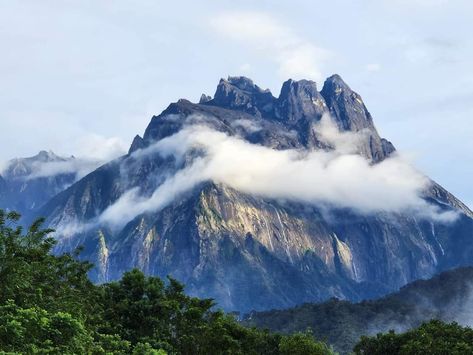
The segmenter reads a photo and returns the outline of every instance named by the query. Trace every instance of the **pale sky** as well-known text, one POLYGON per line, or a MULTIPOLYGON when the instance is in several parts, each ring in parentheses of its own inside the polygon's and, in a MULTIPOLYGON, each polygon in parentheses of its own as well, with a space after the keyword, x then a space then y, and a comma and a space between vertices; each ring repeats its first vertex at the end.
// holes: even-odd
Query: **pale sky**
POLYGON ((361 94, 382 136, 392 141, 403 154, 410 156, 420 170, 436 180, 472 207, 473 203, 473 103, 473 0, 417 0, 253 1, 133 1, 109 0, 74 1, 0 0, 0 137, 1 141, 0 160, 33 155, 43 149, 62 155, 91 156, 104 159, 115 156, 126 150, 135 134, 142 134, 153 114, 159 114, 169 103, 183 97, 196 102, 202 93, 213 95, 219 79, 231 75, 246 75, 277 96, 283 81, 290 79, 315 79, 321 88, 324 78, 334 73, 339 73, 353 89, 361 94))

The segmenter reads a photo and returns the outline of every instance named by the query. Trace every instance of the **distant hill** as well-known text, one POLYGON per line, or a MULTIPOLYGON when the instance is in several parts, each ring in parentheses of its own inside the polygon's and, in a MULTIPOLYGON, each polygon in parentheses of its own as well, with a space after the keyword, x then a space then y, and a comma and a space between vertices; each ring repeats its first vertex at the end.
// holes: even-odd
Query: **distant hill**
POLYGON ((58 156, 54 152, 42 150, 37 154, 33 156, 24 158, 16 158, 9 160, 0 172, 0 209, 14 210, 26 217, 30 216, 36 219, 37 215, 35 212, 56 195, 63 191, 77 180, 100 165, 100 161, 78 159, 73 156, 65 157, 58 156))
POLYGON ((362 335, 370 335, 394 329, 399 332, 418 326, 424 321, 432 319, 440 319, 448 322, 455 321, 463 325, 473 325, 473 267, 467 267, 444 272, 428 280, 419 280, 409 284, 402 288, 397 292, 376 300, 354 303, 333 299, 323 303, 310 303, 286 310, 275 310, 263 312, 254 312, 246 316, 244 323, 278 332, 289 333, 311 329, 316 337, 324 340, 333 345, 336 350, 343 354, 349 353, 362 335))
POLYGON ((57 194, 73 183, 76 178, 76 172, 71 170, 74 163, 74 157, 64 158, 57 155, 50 151, 40 151, 37 155, 25 158, 16 158, 9 161, 1 173, 0 186, 0 208, 11 210, 15 210, 25 215, 39 208, 57 194))

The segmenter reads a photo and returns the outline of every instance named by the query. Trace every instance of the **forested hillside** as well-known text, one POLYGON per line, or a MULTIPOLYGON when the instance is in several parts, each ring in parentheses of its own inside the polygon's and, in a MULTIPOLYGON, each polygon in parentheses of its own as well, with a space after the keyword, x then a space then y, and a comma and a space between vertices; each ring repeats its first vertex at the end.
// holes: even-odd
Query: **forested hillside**
POLYGON ((418 326, 422 323, 431 319, 440 319, 447 322, 457 321, 470 326, 473 322, 473 295, 472 291, 473 279, 473 267, 455 269, 442 273, 428 280, 418 280, 404 287, 398 292, 380 299, 355 303, 334 299, 321 303, 305 304, 291 309, 252 313, 247 316, 245 324, 284 333, 291 333, 310 329, 317 338, 325 340, 342 353, 350 352, 362 335, 373 335, 379 332, 386 332, 392 329, 401 332, 418 326))

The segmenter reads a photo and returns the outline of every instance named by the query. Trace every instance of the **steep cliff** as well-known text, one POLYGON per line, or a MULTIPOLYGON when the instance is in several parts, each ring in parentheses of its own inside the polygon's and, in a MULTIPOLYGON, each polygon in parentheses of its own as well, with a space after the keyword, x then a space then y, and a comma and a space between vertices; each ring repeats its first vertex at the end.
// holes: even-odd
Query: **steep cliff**
MULTIPOLYGON (((456 266, 473 264, 473 214, 468 208, 436 183, 429 181, 419 196, 427 210, 455 214, 448 221, 425 213, 417 214, 409 210, 380 209, 367 212, 341 205, 313 202, 302 196, 276 195, 255 192, 250 188, 243 191, 223 181, 206 176, 195 182, 189 172, 200 173, 209 159, 204 153, 213 143, 204 139, 190 149, 174 139, 191 127, 205 127, 221 134, 212 136, 218 142, 234 136, 241 145, 289 155, 344 151, 349 141, 349 156, 361 156, 367 167, 376 167, 396 154, 393 144, 379 136, 372 119, 360 96, 349 88, 338 75, 327 79, 320 93, 313 81, 286 81, 278 98, 242 76, 220 81, 213 99, 207 97, 197 105, 184 99, 170 105, 158 116, 153 117, 142 138, 136 137, 128 154, 99 168, 55 197, 41 209, 40 213, 48 217, 48 223, 57 229, 58 251, 70 250, 79 245, 85 245, 83 257, 95 262, 94 279, 100 281, 116 279, 126 270, 136 266, 150 274, 163 276, 170 274, 185 283, 190 293, 216 299, 224 309, 244 311, 286 307, 309 301, 318 301, 333 297, 355 300, 382 295, 411 281, 456 266), (335 124, 337 141, 328 139, 320 133, 328 117, 335 124)), ((252 174, 237 177, 237 186, 242 180, 252 181, 252 174)), ((383 205, 383 192, 377 195, 376 206, 383 205)), ((200 133, 192 131, 186 137, 193 140, 200 133)), ((351 177, 347 175, 340 184, 349 183, 351 177)))

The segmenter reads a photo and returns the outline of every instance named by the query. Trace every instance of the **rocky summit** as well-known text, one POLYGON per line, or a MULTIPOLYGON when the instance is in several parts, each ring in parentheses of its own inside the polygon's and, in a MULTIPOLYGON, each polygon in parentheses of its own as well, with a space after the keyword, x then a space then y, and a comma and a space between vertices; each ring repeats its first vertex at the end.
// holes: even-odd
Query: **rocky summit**
POLYGON ((26 158, 18 158, 10 160, 5 167, 0 173, 0 205, 3 209, 20 211, 27 216, 37 210, 57 194, 72 184, 75 181, 76 173, 63 169, 63 166, 69 164, 74 161, 74 157, 66 158, 58 156, 50 151, 40 151, 37 155, 26 158))
MULTIPOLYGON (((268 151, 306 154, 336 151, 338 145, 320 135, 320 123, 329 117, 343 143, 356 136, 355 154, 366 162, 366 167, 374 169, 397 154, 393 144, 379 135, 361 96, 352 90, 337 74, 328 78, 320 91, 314 81, 306 80, 284 82, 278 98, 243 76, 220 80, 213 98, 203 94, 198 104, 183 99, 171 104, 159 115, 152 118, 143 136, 136 136, 128 154, 98 168, 49 200, 37 213, 46 217, 50 227, 56 228, 57 252, 70 251, 80 245, 84 246, 82 257, 96 263, 91 276, 99 283, 119 278, 124 271, 136 267, 152 275, 170 275, 184 283, 191 294, 215 299, 224 310, 244 312, 288 307, 307 302, 321 301, 333 297, 355 301, 385 294, 413 281, 453 267, 473 264, 473 212, 434 181, 429 180, 418 197, 435 210, 456 215, 449 220, 415 214, 410 210, 361 211, 355 208, 254 192, 205 175, 186 189, 193 177, 188 172, 203 173, 198 164, 207 164, 200 144, 178 157, 168 152, 184 150, 172 137, 180 137, 189 126, 202 126, 220 134, 217 138, 234 137, 241 144, 268 151), (166 199, 162 193, 164 185, 167 190, 166 199)), ((351 177, 347 174, 341 181, 349 182, 351 177)))

